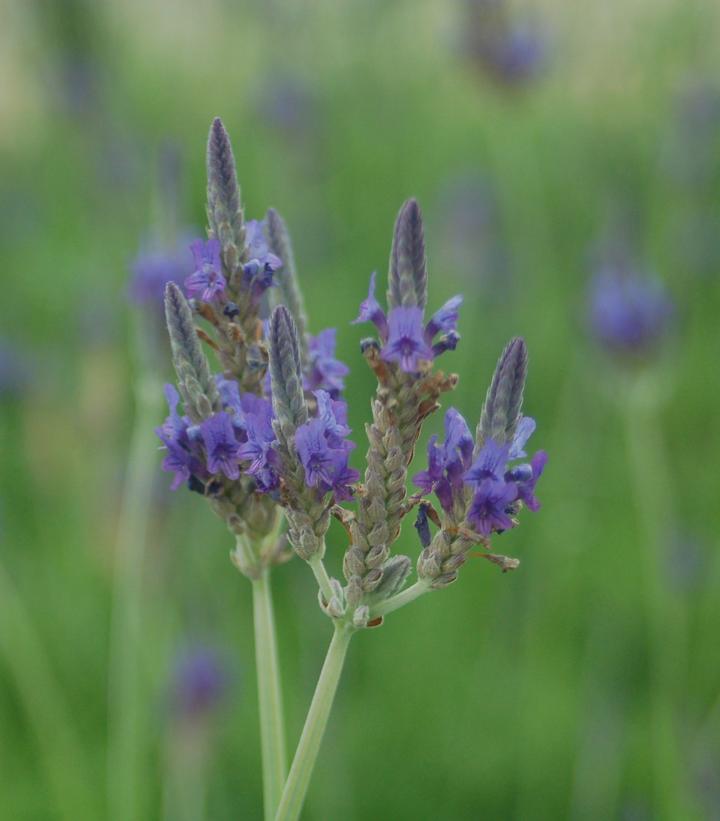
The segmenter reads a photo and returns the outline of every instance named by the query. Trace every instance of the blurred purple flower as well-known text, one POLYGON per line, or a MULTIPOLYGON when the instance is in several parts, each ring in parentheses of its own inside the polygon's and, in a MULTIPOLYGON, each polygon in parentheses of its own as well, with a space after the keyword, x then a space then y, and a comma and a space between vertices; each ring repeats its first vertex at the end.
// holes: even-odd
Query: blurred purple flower
POLYGON ((497 83, 509 87, 518 87, 527 83, 539 75, 546 63, 547 53, 546 39, 538 28, 528 22, 512 20, 512 13, 505 0, 466 0, 465 5, 466 12, 463 20, 464 28, 462 33, 465 54, 497 83))
POLYGON ((170 281, 180 284, 193 270, 192 256, 186 246, 179 243, 172 247, 154 247, 140 252, 131 265, 132 275, 129 287, 129 297, 132 302, 139 305, 147 304, 162 311, 165 286, 170 281))
POLYGON ((180 718, 195 719, 206 716, 221 703, 230 683, 230 677, 226 666, 218 653, 210 647, 199 645, 185 650, 176 660, 171 680, 171 701, 175 715, 180 718))
POLYGON ((593 334, 601 345, 612 353, 642 355, 650 353, 667 336, 675 316, 674 304, 663 284, 656 278, 606 267, 597 274, 591 284, 590 293, 590 323, 593 334))

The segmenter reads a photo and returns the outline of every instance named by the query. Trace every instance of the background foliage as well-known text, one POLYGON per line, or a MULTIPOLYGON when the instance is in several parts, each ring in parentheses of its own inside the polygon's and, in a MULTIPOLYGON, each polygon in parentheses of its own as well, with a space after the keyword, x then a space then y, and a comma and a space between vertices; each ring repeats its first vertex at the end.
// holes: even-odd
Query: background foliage
MULTIPOLYGON (((0 818, 55 819, 58 793, 89 785, 96 819, 104 791, 109 617, 113 552, 133 414, 132 308, 126 297, 130 262, 158 222, 158 168, 169 153, 179 159, 177 207, 183 225, 204 227, 204 142, 211 117, 221 114, 233 139, 248 214, 259 217, 272 204, 290 224, 313 329, 337 325, 340 357, 352 366, 347 393, 359 442, 374 382, 357 352, 362 330, 349 326, 373 268, 384 274, 395 214, 404 198, 416 194, 425 210, 432 305, 462 290, 461 345, 445 364, 462 374, 453 404, 475 419, 497 356, 511 334, 525 335, 532 359, 525 409, 539 421, 535 444, 550 451, 540 512, 496 546, 522 560, 520 571, 504 577, 486 563, 470 562, 453 588, 421 600, 355 641, 306 809, 307 818, 662 818, 656 782, 677 777, 657 769, 652 730, 654 698, 664 699, 677 731, 680 777, 698 813, 720 817, 720 699, 717 428, 720 285, 720 7, 710 1, 518 2, 511 11, 538 24, 545 44, 545 63, 524 83, 492 78, 466 45, 472 22, 463 4, 427 0, 306 3, 3 1, 0 42, 0 238, 4 287, 0 321, 0 818), (679 318, 675 336, 654 367, 653 384, 662 397, 646 424, 626 425, 628 385, 587 336, 585 298, 594 252, 620 224, 645 265, 659 273, 677 300, 679 318), (670 687, 658 696, 648 655, 647 600, 654 565, 672 672, 670 687), (642 456, 631 467, 628 430, 642 456)), ((190 643, 210 644, 228 661, 232 686, 203 731, 208 818, 259 818, 260 780, 249 586, 228 563, 229 536, 199 498, 168 494, 169 479, 158 471, 148 549, 142 676, 151 746, 144 757, 147 819, 158 818, 177 738, 167 694, 175 654, 190 643)), ((295 560, 274 575, 291 749, 297 738, 330 633, 307 569, 295 560)), ((342 533, 334 530, 327 561, 339 575, 342 533)), ((416 534, 408 525, 397 550, 417 556, 416 534)))

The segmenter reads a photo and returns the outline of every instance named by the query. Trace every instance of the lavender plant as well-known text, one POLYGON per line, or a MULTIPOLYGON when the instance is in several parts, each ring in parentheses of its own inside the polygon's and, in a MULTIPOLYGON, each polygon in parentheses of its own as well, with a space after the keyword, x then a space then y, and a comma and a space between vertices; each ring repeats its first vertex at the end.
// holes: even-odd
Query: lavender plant
POLYGON ((386 310, 376 298, 376 274, 354 322, 374 324, 376 334, 361 341, 361 353, 378 380, 366 432, 368 443, 363 481, 349 462, 354 449, 342 392, 348 368, 335 358, 335 330, 310 335, 289 234, 281 216, 271 209, 263 222, 245 221, 230 141, 220 120, 214 120, 208 144, 208 240, 192 244, 197 268, 185 281, 186 297, 176 283, 167 284, 165 306, 178 387, 166 386, 170 414, 157 432, 165 448, 164 469, 174 473, 173 488, 183 486, 204 496, 237 540, 232 561, 253 584, 266 818, 298 818, 353 633, 380 625, 386 615, 421 595, 451 585, 473 549, 505 571, 517 567, 517 560, 491 552, 492 536, 515 527, 522 508, 538 509, 535 488, 547 458, 541 450, 527 462, 524 448, 536 424, 521 412, 527 369, 527 347, 521 338, 512 339, 499 359, 474 434, 454 407, 445 412, 445 441, 429 440, 427 468, 413 475, 417 492, 407 495, 409 470, 425 420, 440 408, 440 397, 455 388, 459 377, 439 371, 435 362, 459 343, 457 325, 462 297, 455 296, 427 316, 427 271, 421 210, 415 200, 407 200, 398 214, 391 248, 386 310), (334 633, 290 771, 286 774, 281 699, 270 587, 270 569, 292 557, 287 545, 310 567, 318 583, 320 608, 333 624, 334 633), (332 516, 341 522, 347 535, 342 579, 330 577, 325 566, 326 536, 332 516), (409 556, 392 552, 404 519, 412 513, 421 545, 414 583, 408 584, 413 562, 409 556), (200 342, 214 350, 222 370, 213 374, 200 342), (274 306, 268 319, 262 315, 266 299, 274 306))

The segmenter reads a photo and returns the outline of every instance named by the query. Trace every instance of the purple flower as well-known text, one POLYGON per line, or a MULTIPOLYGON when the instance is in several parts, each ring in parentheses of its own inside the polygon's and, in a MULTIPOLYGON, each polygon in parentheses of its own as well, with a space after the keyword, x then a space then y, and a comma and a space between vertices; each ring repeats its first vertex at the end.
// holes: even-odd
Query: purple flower
POLYGON ((170 488, 175 491, 183 484, 191 480, 192 476, 202 479, 207 478, 202 451, 198 442, 190 437, 188 431, 191 421, 178 413, 178 409, 180 398, 177 391, 173 385, 165 384, 164 391, 170 413, 162 425, 155 430, 156 435, 160 438, 166 451, 162 464, 162 470, 176 474, 170 488))
POLYGON ((355 444, 343 438, 351 432, 346 423, 347 409, 344 402, 333 401, 327 392, 321 390, 314 392, 318 403, 318 415, 298 428, 295 437, 295 442, 299 456, 305 472, 305 478, 308 485, 317 488, 321 496, 332 490, 336 499, 340 500, 352 498, 352 490, 350 486, 359 479, 359 473, 348 466, 348 457, 355 444))
POLYGON ((329 328, 310 338, 308 347, 309 351, 309 365, 304 380, 304 389, 311 391, 321 389, 328 392, 333 398, 337 398, 344 388, 344 378, 349 372, 349 368, 334 356, 336 345, 336 332, 335 328, 329 328))
POLYGON ((330 446, 338 448, 342 446, 343 440, 350 434, 351 430, 347 424, 347 404, 343 401, 333 400, 330 394, 323 390, 314 391, 317 403, 317 418, 322 420, 325 430, 325 435, 330 446))
POLYGON ((376 271, 371 274, 368 296, 361 304, 358 316, 352 324, 371 322, 375 324, 383 342, 387 340, 388 331, 386 314, 378 302, 375 297, 376 277, 376 271))
POLYGON ((462 415, 455 408, 450 408, 445 415, 445 442, 439 446, 437 436, 432 436, 428 444, 428 469, 415 475, 412 480, 424 495, 434 492, 445 512, 452 514, 464 509, 467 486, 473 490, 473 497, 467 516, 469 524, 485 537, 492 532, 506 530, 513 526, 512 515, 517 511, 519 501, 534 512, 539 508, 539 503, 534 494, 535 486, 543 471, 548 455, 543 451, 536 453, 530 462, 508 468, 508 463, 525 456, 524 447, 535 428, 535 421, 529 417, 520 418, 512 442, 501 444, 491 439, 486 441, 473 461, 474 440, 462 415))
POLYGON ((227 379, 221 374, 216 374, 215 380, 220 396, 221 402, 223 409, 233 417, 233 425, 242 419, 243 412, 238 382, 233 379, 227 379))
POLYGON ((475 491, 467 517, 469 522, 480 535, 487 537, 494 531, 500 532, 513 528, 513 522, 508 511, 513 502, 518 498, 518 489, 515 483, 496 480, 489 478, 481 481, 475 491))
POLYGON ((238 479, 240 474, 239 464, 240 452, 240 446, 236 438, 231 418, 226 412, 222 411, 214 414, 200 423, 200 431, 205 448, 207 467, 210 473, 216 475, 221 473, 230 479, 238 479))
POLYGON ((170 439, 166 440, 158 434, 164 443, 167 452, 164 458, 161 466, 164 471, 175 473, 174 478, 171 484, 171 490, 176 490, 182 485, 189 481, 192 474, 192 467, 193 461, 190 452, 177 441, 170 439))
POLYGON ((450 299, 435 313, 424 328, 423 310, 419 307, 394 307, 386 314, 375 297, 376 273, 371 275, 368 297, 361 303, 359 313, 353 324, 364 322, 373 322, 377 328, 382 344, 381 356, 385 361, 397 363, 402 370, 408 373, 417 373, 420 369, 420 361, 431 361, 446 350, 454 350, 460 337, 456 330, 459 308, 464 298, 459 295, 450 299), (439 332, 443 334, 434 345, 433 341, 439 332))
POLYGON ((277 270, 282 266, 282 261, 274 254, 270 252, 268 243, 265 236, 264 231, 265 221, 249 220, 246 224, 246 234, 245 243, 247 252, 250 259, 256 261, 263 267, 267 265, 273 270, 277 270))
POLYGON ((417 373, 420 369, 420 361, 432 361, 434 357, 432 348, 426 342, 424 334, 422 309, 415 307, 396 307, 390 311, 388 319, 388 338, 382 349, 381 355, 386 361, 397 362, 402 370, 407 373, 417 373))
POLYGON ((229 682, 228 672, 218 653, 209 647, 198 646, 186 650, 176 661, 171 680, 171 696, 173 707, 178 716, 184 718, 197 718, 205 715, 220 703, 227 689, 229 682))
POLYGON ((192 275, 186 278, 185 285, 187 292, 190 296, 199 296, 203 302, 212 302, 223 294, 226 286, 226 281, 221 272, 222 268, 220 256, 221 245, 217 239, 211 239, 206 242, 198 238, 190 246, 195 262, 196 270, 192 275))
POLYGON ((253 477, 260 491, 270 492, 279 486, 278 470, 278 457, 275 448, 276 438, 272 423, 273 415, 271 402, 263 397, 248 393, 242 395, 241 401, 243 414, 241 423, 246 441, 242 443, 239 449, 239 458, 243 461, 249 461, 250 465, 245 469, 245 473, 253 477))
POLYGON ((548 457, 546 451, 537 451, 532 458, 530 464, 522 464, 512 469, 506 476, 506 481, 511 481, 516 484, 518 491, 518 497, 530 511, 536 512, 540 508, 540 504, 534 494, 536 484, 543 472, 548 457))
POLYGON ((655 349, 669 331, 674 315, 674 305, 662 283, 656 279, 606 270, 594 278, 590 294, 590 322, 594 334, 601 344, 613 353, 644 355, 655 349))
POLYGON ((424 496, 434 491, 445 512, 452 512, 455 502, 464 495, 463 483, 465 473, 471 465, 474 442, 466 422, 460 413, 451 407, 445 414, 445 441, 441 447, 437 443, 438 436, 432 436, 428 444, 428 470, 420 472, 413 477, 413 482, 422 490, 424 496))
POLYGON ((265 290, 274 285, 273 275, 282 266, 282 261, 274 254, 269 251, 269 247, 264 234, 264 221, 250 220, 246 225, 246 250, 250 260, 243 267, 243 276, 242 280, 243 288, 250 293, 251 300, 257 304, 265 290))
POLYGON ((471 484, 477 484, 489 479, 496 481, 502 480, 509 457, 510 445, 501 445, 490 438, 483 446, 465 477, 465 481, 471 484))
POLYGON ((439 310, 435 312, 427 324, 425 330, 425 339, 428 344, 431 344, 436 334, 441 333, 455 332, 457 323, 459 316, 459 308, 463 301, 462 295, 458 295, 448 300, 439 310))
POLYGON ((307 484, 313 487, 318 487, 322 485, 332 486, 338 473, 343 470, 347 460, 347 454, 344 448, 330 448, 325 437, 326 428, 322 419, 314 418, 303 425, 296 431, 296 446, 304 468, 307 484))

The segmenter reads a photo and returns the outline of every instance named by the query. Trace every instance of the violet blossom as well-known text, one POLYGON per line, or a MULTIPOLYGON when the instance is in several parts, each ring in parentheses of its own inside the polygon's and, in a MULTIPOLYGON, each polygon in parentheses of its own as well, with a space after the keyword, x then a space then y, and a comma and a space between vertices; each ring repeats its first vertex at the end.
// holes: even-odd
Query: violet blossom
POLYGON ((224 293, 226 286, 226 281, 222 273, 222 265, 220 256, 221 246, 219 240, 211 239, 205 242, 198 238, 190 246, 194 259, 196 268, 195 272, 185 279, 185 285, 187 292, 190 296, 197 296, 204 302, 214 302, 224 293))
POLYGON ((238 479, 240 474, 239 462, 240 454, 240 446, 237 441, 231 417, 225 412, 221 411, 202 421, 199 427, 205 448, 208 471, 212 474, 223 474, 230 479, 238 479))
POLYGON ((346 424, 346 405, 341 402, 333 402, 329 394, 319 389, 315 394, 318 404, 318 416, 298 427, 295 436, 295 443, 305 474, 305 479, 308 485, 317 489, 321 495, 332 491, 339 500, 352 498, 352 490, 350 486, 359 479, 359 473, 348 466, 348 457, 355 444, 345 439, 350 431, 346 424))
POLYGON ((415 474, 413 481, 424 495, 434 492, 443 509, 450 514, 464 505, 467 487, 472 490, 472 498, 467 515, 468 523, 483 537, 515 526, 511 516, 516 512, 514 504, 520 501, 532 511, 538 510, 540 505, 533 492, 548 458, 544 451, 537 452, 529 462, 513 466, 508 464, 526 456, 524 447, 535 428, 535 421, 529 417, 519 419, 512 442, 502 444, 491 439, 486 440, 473 460, 473 439, 465 420, 456 409, 450 408, 445 415, 445 442, 440 446, 437 436, 431 437, 428 446, 428 469, 415 474))
POLYGON ((368 296, 361 304, 358 316, 352 323, 371 322, 376 326, 382 343, 381 356, 386 362, 396 363, 403 372, 414 374, 422 371, 422 362, 431 362, 445 350, 454 350, 460 337, 456 329, 462 296, 458 295, 449 300, 424 324, 423 309, 415 306, 410 307, 400 306, 394 307, 386 314, 375 297, 375 286, 376 274, 372 273, 370 280, 368 296), (433 343, 439 333, 439 340, 433 343))
POLYGON ((349 372, 349 367, 335 357, 336 339, 336 329, 328 328, 314 336, 310 336, 308 342, 309 361, 305 370, 304 383, 304 389, 310 391, 321 389, 328 392, 332 398, 337 399, 344 388, 344 378, 349 372))

